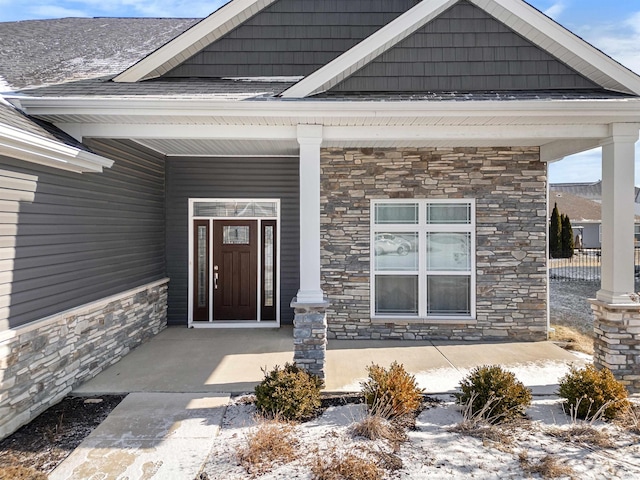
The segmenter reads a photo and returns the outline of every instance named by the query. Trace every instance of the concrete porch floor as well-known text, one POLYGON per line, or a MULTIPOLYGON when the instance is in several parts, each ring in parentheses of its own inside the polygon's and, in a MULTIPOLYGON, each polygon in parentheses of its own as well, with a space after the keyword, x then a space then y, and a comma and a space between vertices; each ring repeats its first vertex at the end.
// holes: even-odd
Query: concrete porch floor
MULTIPOLYGON (((250 392, 263 377, 262 368, 269 369, 293 360, 293 342, 292 327, 286 326, 279 329, 190 329, 183 327, 169 327, 151 340, 135 349, 119 362, 106 369, 96 377, 75 389, 73 393, 81 395, 140 392, 195 393, 235 393, 250 392)), ((373 363, 385 366, 396 360, 417 378, 427 393, 442 393, 453 390, 461 378, 474 366, 489 364, 508 366, 535 364, 539 372, 541 365, 581 363, 579 358, 550 342, 524 343, 459 343, 432 341, 397 341, 329 340, 326 367, 326 392, 359 391, 359 381, 366 377, 366 367, 373 363)), ((548 391, 555 389, 556 378, 535 378, 532 386, 548 391)))

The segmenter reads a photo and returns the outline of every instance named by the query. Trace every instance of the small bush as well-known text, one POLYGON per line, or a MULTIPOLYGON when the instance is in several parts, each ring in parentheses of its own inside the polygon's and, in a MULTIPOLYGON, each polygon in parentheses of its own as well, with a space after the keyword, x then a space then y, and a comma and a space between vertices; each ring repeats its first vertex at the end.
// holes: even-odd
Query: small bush
POLYGON ((514 374, 501 368, 499 365, 477 367, 466 377, 460 383, 461 393, 455 394, 458 403, 464 406, 470 416, 479 416, 492 423, 497 423, 511 419, 524 414, 532 399, 531 391, 524 386, 521 382, 517 380, 514 374))
POLYGON ((395 418, 413 413, 420 407, 422 399, 422 390, 417 386, 415 377, 407 373, 403 366, 394 361, 388 370, 378 365, 373 364, 367 368, 369 378, 361 384, 365 401, 371 413, 387 419, 395 418))
POLYGON ((281 369, 278 365, 270 372, 264 371, 265 377, 260 384, 255 387, 256 406, 262 414, 272 417, 278 417, 285 420, 302 421, 313 417, 316 413, 321 404, 320 393, 323 383, 320 378, 295 365, 287 363, 281 369))
POLYGON ((609 369, 597 370, 594 365, 590 364, 581 369, 574 367, 560 380, 558 395, 565 399, 564 405, 569 408, 572 414, 582 419, 590 419, 602 417, 606 419, 614 419, 619 412, 624 411, 629 405, 627 392, 623 384, 617 380, 609 369))

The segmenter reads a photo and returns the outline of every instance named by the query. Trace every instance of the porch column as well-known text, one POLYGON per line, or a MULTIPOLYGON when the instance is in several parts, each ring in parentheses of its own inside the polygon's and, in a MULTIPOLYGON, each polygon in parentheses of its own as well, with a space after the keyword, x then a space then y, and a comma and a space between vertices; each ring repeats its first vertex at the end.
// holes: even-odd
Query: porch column
POLYGON ((320 235, 320 147, 322 140, 322 125, 297 125, 297 137, 300 147, 300 165, 299 170, 300 192, 300 287, 296 297, 290 305, 294 310, 294 363, 323 379, 325 375, 324 369, 327 340, 327 328, 326 309, 328 305, 321 287, 320 235))
POLYGON ((630 294, 634 294, 634 205, 635 143, 638 139, 638 126, 631 124, 612 124, 611 129, 611 136, 603 142, 602 155, 602 228, 601 289, 597 292, 597 300, 610 304, 622 304, 630 302, 630 294))
POLYGON ((640 392, 640 304, 635 294, 634 265, 634 162, 635 143, 638 139, 638 124, 612 124, 611 135, 603 144, 602 165, 602 234, 601 287, 591 305, 594 315, 594 363, 597 368, 609 368, 617 379, 624 383, 632 394, 640 392))
POLYGON ((299 303, 318 303, 324 301, 324 296, 321 286, 320 247, 320 145, 322 141, 322 125, 298 125, 297 132, 300 149, 300 164, 299 171, 300 193, 300 287, 295 300, 299 303))

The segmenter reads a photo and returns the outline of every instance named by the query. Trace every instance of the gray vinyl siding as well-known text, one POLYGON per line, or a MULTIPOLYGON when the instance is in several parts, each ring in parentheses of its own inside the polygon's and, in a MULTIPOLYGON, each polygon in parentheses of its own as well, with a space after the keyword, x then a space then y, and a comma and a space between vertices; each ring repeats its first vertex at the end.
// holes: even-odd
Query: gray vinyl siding
POLYGON ((264 76, 306 76, 332 60, 417 4, 420 0, 278 0, 222 38, 213 43, 168 73, 163 77, 241 77, 264 76))
POLYGON ((281 259, 281 322, 292 323, 293 313, 289 305, 299 287, 299 159, 286 158, 168 158, 166 164, 167 189, 166 194, 166 217, 167 273, 170 278, 168 304, 168 320, 170 324, 186 325, 188 316, 188 237, 189 221, 188 198, 277 198, 281 200, 281 236, 280 241, 281 259))
POLYGON ((136 149, 130 142, 95 142, 89 144, 94 151, 115 160, 113 167, 101 173, 71 173, 0 156, 0 330, 15 327, 164 277, 164 160, 136 149))
POLYGON ((599 87, 477 7, 462 0, 435 19, 336 86, 330 91, 339 92, 423 92, 446 91, 536 90, 595 88, 599 87))

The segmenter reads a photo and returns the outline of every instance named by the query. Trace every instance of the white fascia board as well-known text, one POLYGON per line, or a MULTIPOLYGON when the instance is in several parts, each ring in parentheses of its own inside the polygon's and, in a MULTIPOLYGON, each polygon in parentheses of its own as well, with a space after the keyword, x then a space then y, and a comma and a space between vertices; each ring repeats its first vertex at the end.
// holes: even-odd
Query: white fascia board
POLYGON ((157 77, 167 72, 212 42, 225 35, 237 26, 275 1, 276 0, 232 0, 207 17, 174 39, 150 54, 114 78, 114 82, 137 82, 141 80, 157 77))
POLYGON ((113 161, 97 155, 57 142, 5 125, 0 125, 0 154, 26 161, 60 169, 81 173, 86 172, 102 172, 104 168, 109 168, 113 165, 113 161))
POLYGON ((421 2, 332 61, 283 92, 281 96, 285 98, 301 98, 327 90, 334 86, 417 30, 455 4, 458 0, 431 0, 421 2))
POLYGON ((13 104, 32 116, 85 116, 90 117, 112 116, 134 120, 138 116, 185 117, 291 117, 298 118, 347 117, 410 118, 421 117, 541 117, 574 117, 580 120, 590 116, 596 119, 600 117, 621 116, 628 117, 631 123, 640 123, 640 99, 634 98, 599 100, 559 100, 487 101, 406 102, 396 101, 384 102, 310 101, 232 102, 207 99, 93 98, 49 97, 20 97, 7 98, 13 104))
MULTIPOLYGON (((562 57, 562 61, 595 83, 607 89, 631 94, 640 95, 640 76, 631 71, 541 12, 524 1, 520 0, 469 0, 474 4, 510 27, 511 20, 517 18, 528 24, 532 30, 551 40, 556 45, 557 51, 551 54, 557 57, 562 57), (589 64, 596 72, 580 67, 576 62, 572 61, 572 57, 579 59, 589 64), (611 80, 603 83, 603 76, 611 80)), ((528 40, 547 51, 551 50, 543 46, 531 35, 532 31, 526 32, 516 28, 516 30, 528 40)))

